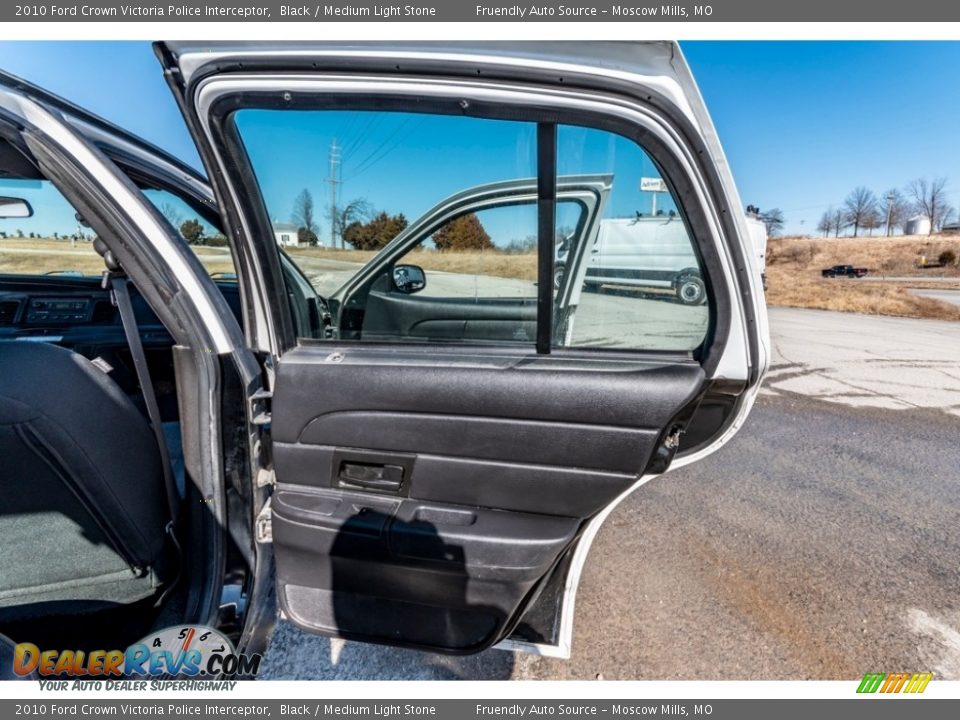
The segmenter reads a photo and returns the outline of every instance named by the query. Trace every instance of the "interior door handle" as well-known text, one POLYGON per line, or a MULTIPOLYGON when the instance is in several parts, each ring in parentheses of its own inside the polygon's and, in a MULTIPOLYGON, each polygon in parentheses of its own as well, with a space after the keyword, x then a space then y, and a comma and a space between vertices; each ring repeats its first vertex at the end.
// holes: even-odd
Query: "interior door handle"
POLYGON ((400 465, 367 463, 350 461, 343 461, 340 465, 337 479, 340 487, 365 489, 382 492, 395 493, 399 492, 403 483, 404 467, 400 465))

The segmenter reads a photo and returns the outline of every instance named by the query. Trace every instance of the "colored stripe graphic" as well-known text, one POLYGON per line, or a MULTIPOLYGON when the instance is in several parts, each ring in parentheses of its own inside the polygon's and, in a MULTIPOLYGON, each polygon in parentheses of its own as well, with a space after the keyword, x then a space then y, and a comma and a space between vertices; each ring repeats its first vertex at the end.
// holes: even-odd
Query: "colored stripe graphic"
POLYGON ((932 673, 914 673, 903 692, 908 693, 922 693, 932 678, 932 673))
POLYGON ((861 683, 856 692, 859 693, 873 693, 878 690, 885 677, 885 673, 869 673, 865 674, 861 683))
POLYGON ((874 693, 878 692, 888 694, 901 692, 914 694, 923 693, 933 676, 932 673, 892 673, 888 674, 882 673, 866 673, 857 689, 856 693, 874 693))

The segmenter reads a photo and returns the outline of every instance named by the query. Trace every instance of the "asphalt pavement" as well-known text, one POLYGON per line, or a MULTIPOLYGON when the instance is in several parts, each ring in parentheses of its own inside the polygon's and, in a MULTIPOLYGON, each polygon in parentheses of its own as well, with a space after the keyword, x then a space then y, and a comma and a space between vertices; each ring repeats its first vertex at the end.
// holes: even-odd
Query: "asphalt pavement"
POLYGON ((960 401, 960 324, 872 317, 778 308, 771 311, 773 366, 769 381, 746 425, 732 442, 708 459, 650 482, 616 509, 594 542, 578 595, 573 651, 569 661, 491 650, 472 657, 456 658, 319 638, 280 623, 266 657, 262 675, 266 679, 853 679, 868 671, 934 671, 938 677, 960 679, 960 490, 957 480, 960 401))
POLYGON ((912 289, 910 292, 915 295, 937 300, 955 305, 960 305, 960 290, 953 290, 949 289, 941 290, 919 289, 912 289))

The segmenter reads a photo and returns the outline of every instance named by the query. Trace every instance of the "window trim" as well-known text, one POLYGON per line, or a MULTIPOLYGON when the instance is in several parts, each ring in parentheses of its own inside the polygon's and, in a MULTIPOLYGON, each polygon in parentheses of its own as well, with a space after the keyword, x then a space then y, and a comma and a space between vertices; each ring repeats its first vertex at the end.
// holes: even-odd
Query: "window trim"
POLYGON ((553 342, 554 298, 553 287, 556 235, 557 171, 557 124, 540 122, 537 126, 537 186, 538 250, 537 322, 536 351, 538 355, 547 355, 551 353, 553 342))

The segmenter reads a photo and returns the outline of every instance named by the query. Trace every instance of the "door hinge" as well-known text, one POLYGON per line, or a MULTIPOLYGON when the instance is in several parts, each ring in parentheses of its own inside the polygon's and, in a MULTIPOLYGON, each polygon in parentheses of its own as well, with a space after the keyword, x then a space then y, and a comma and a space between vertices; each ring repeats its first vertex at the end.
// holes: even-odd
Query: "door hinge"
POLYGON ((677 423, 670 427, 648 463, 647 467, 643 471, 644 474, 660 474, 667 471, 679 447, 685 427, 681 424, 677 423))
POLYGON ((257 516, 255 524, 255 534, 256 542, 262 544, 267 544, 272 543, 272 496, 265 503, 257 516))
POLYGON ((256 484, 258 488, 273 486, 276 484, 275 470, 261 467, 257 472, 256 484))
POLYGON ((269 425, 272 421, 271 402, 273 395, 272 391, 261 388, 254 392, 249 398, 251 424, 258 426, 264 426, 269 425))
POLYGON ((682 434, 684 429, 681 425, 675 425, 665 438, 663 443, 666 448, 670 450, 676 450, 679 446, 682 434))

